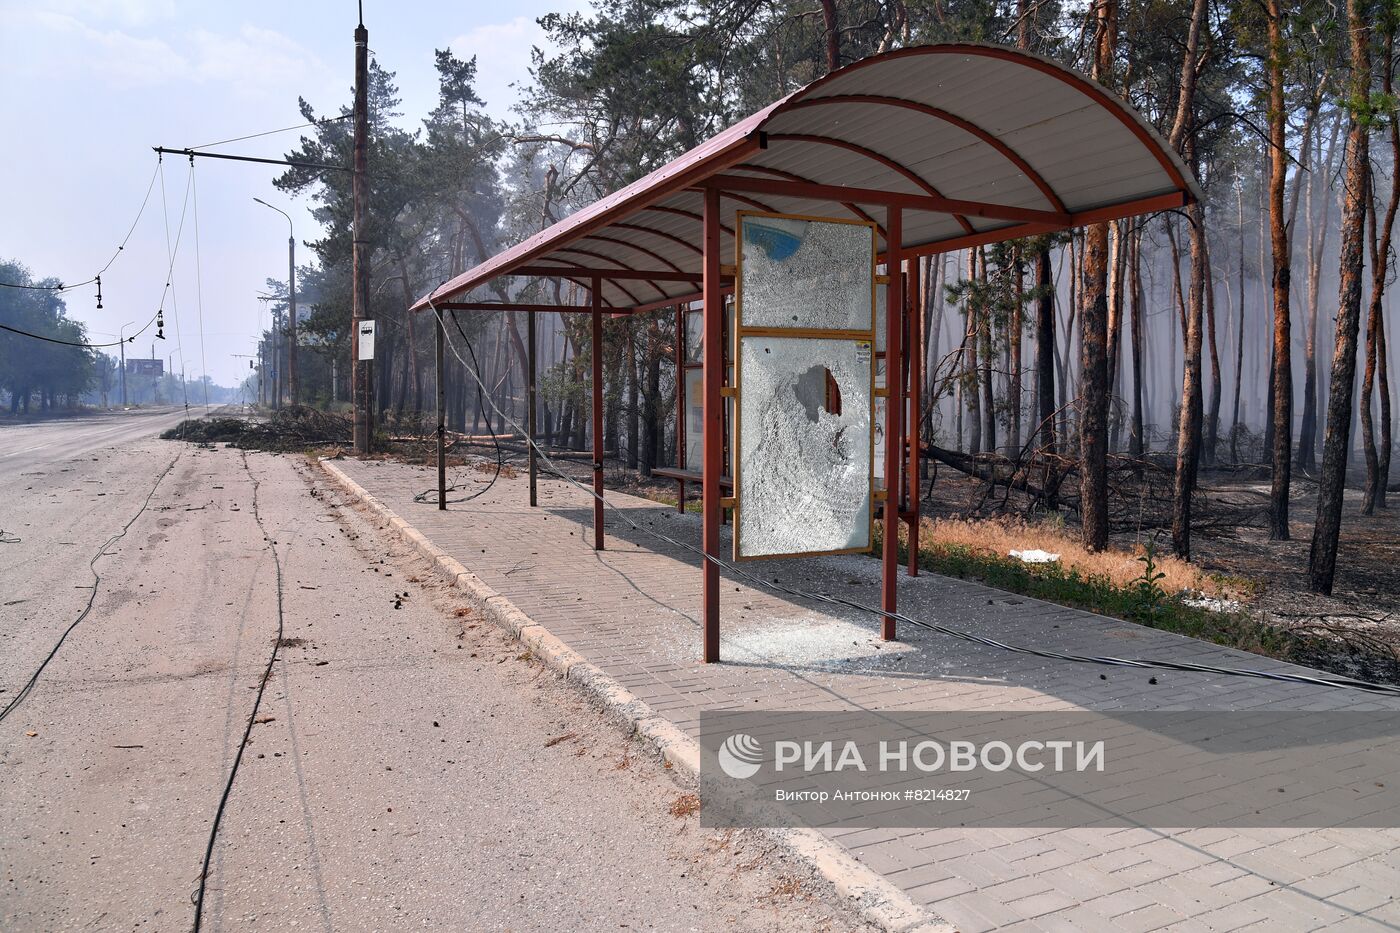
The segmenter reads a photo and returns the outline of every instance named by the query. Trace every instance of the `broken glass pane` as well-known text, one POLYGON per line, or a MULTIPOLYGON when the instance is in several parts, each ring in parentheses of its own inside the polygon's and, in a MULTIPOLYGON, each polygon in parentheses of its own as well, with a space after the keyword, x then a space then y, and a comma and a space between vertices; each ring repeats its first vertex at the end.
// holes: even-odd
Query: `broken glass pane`
POLYGON ((743 246, 741 276, 744 327, 775 327, 869 331, 872 327, 874 237, 869 225, 802 220, 782 217, 742 215, 741 220, 743 246))
POLYGON ((698 471, 702 471, 703 435, 703 369, 696 367, 685 369, 684 392, 686 417, 685 434, 684 469, 698 471))
POLYGON ((871 342, 832 338, 745 336, 739 340, 741 383, 738 430, 739 475, 736 556, 755 557, 870 548, 872 377, 871 342))
POLYGON ((685 313, 684 319, 686 324, 685 345, 686 352, 685 357, 686 362, 702 362, 703 334, 703 327, 702 312, 697 308, 685 313))

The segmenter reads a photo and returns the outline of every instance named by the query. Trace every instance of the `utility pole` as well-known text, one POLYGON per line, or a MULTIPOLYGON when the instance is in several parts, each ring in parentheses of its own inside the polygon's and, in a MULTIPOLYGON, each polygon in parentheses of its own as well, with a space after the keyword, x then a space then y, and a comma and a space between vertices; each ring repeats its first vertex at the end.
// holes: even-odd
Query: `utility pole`
POLYGON ((288 338, 290 342, 288 349, 287 382, 292 405, 299 405, 299 387, 297 357, 297 315, 295 279, 295 239, 292 219, 286 212, 254 196, 254 201, 281 214, 287 219, 289 226, 288 248, 289 253, 288 301, 289 311, 288 338))
POLYGON ((353 197, 352 256, 352 393, 354 450, 360 454, 369 454, 372 423, 370 415, 369 375, 371 363, 359 361, 359 329, 367 310, 368 286, 368 266, 367 243, 364 237, 367 155, 367 80, 368 32, 362 23, 362 8, 359 22, 354 32, 355 54, 355 79, 352 193, 353 197))
POLYGON ((280 410, 283 396, 283 373, 284 369, 282 357, 282 338, 281 328, 277 325, 274 313, 273 318, 273 346, 272 350, 273 362, 273 410, 280 410))
POLYGON ((136 322, 128 322, 119 328, 119 337, 121 356, 121 369, 120 373, 121 381, 121 403, 124 409, 128 403, 127 394, 126 374, 125 359, 125 345, 124 328, 136 322))

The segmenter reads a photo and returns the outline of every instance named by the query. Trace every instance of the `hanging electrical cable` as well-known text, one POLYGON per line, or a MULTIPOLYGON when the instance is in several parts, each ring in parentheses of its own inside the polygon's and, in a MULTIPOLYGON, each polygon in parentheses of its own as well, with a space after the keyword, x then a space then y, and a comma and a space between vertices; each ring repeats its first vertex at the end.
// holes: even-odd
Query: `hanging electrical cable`
MULTIPOLYGON (((629 528, 691 553, 758 588, 798 599, 840 606, 862 613, 910 625, 939 634, 997 649, 1051 660, 1119 667, 1221 675, 1355 690, 1390 696, 1400 696, 1400 686, 1381 684, 1344 677, 1331 678, 1277 671, 1256 670, 1152 659, 1138 659, 1062 653, 1007 643, 936 623, 924 621, 899 612, 890 612, 831 594, 806 592, 774 580, 763 579, 692 544, 678 540, 637 522, 623 510, 563 472, 548 455, 513 419, 488 399, 487 403, 502 419, 523 435, 547 470, 612 510, 629 528)), ((486 387, 477 370, 470 367, 448 337, 445 342, 485 395, 486 387)), ((442 327, 442 315, 430 298, 428 304, 442 327)))
MULTIPOLYGON (((478 409, 492 439, 495 451, 495 470, 487 485, 469 495, 454 499, 444 499, 445 503, 450 504, 466 502, 483 495, 490 490, 500 476, 504 466, 503 452, 499 437, 491 424, 491 417, 485 410, 480 396, 484 393, 479 392, 477 400, 478 409)), ((452 319, 475 366, 479 367, 473 348, 454 310, 452 319)), ((414 502, 438 505, 437 489, 433 488, 422 492, 414 496, 414 502)), ((452 492, 462 487, 455 482, 444 489, 444 494, 452 492)))
POLYGON ((124 250, 146 209, 160 169, 160 162, 159 158, 136 216, 123 239, 105 265, 91 278, 71 285, 66 285, 61 282, 57 285, 24 285, 0 282, 0 287, 61 292, 78 288, 96 282, 98 286, 98 308, 102 308, 101 299, 100 276, 109 269, 124 250))
POLYGON ((344 114, 337 117, 328 117, 305 123, 288 127, 241 136, 201 145, 189 147, 190 151, 202 150, 240 141, 268 136, 300 129, 343 121, 352 118, 353 114, 344 114))
MULTIPOLYGON (((93 343, 64 340, 30 332, 4 324, 0 324, 0 329, 34 339, 64 346, 69 346, 90 349, 99 349, 118 346, 133 341, 140 332, 122 340, 104 343, 93 343)), ((145 327, 150 327, 149 322, 145 327)))

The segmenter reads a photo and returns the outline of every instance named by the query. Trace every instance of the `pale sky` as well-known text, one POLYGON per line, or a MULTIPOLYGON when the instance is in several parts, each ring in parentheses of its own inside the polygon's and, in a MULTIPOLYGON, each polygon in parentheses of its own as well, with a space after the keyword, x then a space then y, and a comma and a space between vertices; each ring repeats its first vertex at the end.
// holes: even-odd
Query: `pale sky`
MULTIPOLYGON (((152 145, 182 148, 301 123, 296 97, 305 96, 320 114, 332 114, 351 97, 355 0, 242 0, 236 3, 164 0, 0 0, 0 108, 6 140, 0 155, 3 195, 0 258, 20 260, 36 274, 74 283, 90 277, 108 260, 132 223, 155 167, 152 145)), ((248 360, 232 355, 254 353, 261 303, 254 299, 268 277, 286 278, 286 220, 252 200, 256 195, 293 215, 300 266, 314 255, 301 245, 320 233, 304 202, 293 202, 270 185, 277 167, 204 159, 196 161, 199 264, 207 372, 221 385, 235 384, 248 374, 248 360)), ((479 57, 479 92, 493 116, 508 117, 518 95, 510 84, 527 82, 531 47, 545 42, 535 19, 549 12, 587 9, 587 0, 537 0, 438 2, 364 0, 371 49, 383 67, 397 73, 406 125, 416 128, 437 97, 433 49, 448 46, 461 58, 479 57)), ((97 310, 92 286, 66 293, 70 316, 88 323, 93 342, 111 341, 124 321, 143 323, 153 314, 165 283, 166 236, 159 182, 126 249, 103 277, 104 310, 97 310)), ((201 371, 193 214, 189 214, 174 273, 180 327, 167 299, 166 340, 157 342, 156 355, 169 358, 193 380, 201 371)), ((172 239, 188 181, 188 160, 167 156, 163 168, 172 239)), ((214 151, 277 158, 293 147, 297 131, 223 146, 214 151)), ((128 355, 149 356, 154 328, 127 348, 128 355)))

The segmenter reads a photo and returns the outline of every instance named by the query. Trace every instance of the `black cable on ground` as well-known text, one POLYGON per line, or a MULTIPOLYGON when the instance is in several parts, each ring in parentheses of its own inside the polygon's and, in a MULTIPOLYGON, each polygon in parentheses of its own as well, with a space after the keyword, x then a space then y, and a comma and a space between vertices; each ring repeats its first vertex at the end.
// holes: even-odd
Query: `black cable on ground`
POLYGON ((0 721, 4 720, 29 694, 47 665, 53 659, 68 636, 90 613, 94 605, 101 578, 95 566, 97 561, 106 554, 107 548, 121 539, 147 508, 164 477, 171 471, 183 452, 181 450, 161 472, 136 513, 122 526, 121 530, 109 538, 102 544, 89 562, 89 566, 94 578, 88 601, 78 616, 62 633, 50 651, 26 683, 0 712, 0 721))
MULTIPOLYGON (((1217 667, 1209 665, 1149 659, 1127 659, 1108 656, 1074 655, 1006 643, 899 613, 865 605, 844 597, 802 591, 773 580, 760 578, 739 567, 707 553, 695 545, 677 540, 633 520, 626 512, 560 470, 538 444, 492 401, 487 401, 500 417, 523 435, 549 471, 609 508, 632 529, 694 554, 756 587, 795 598, 842 606, 870 615, 911 625, 940 634, 1010 652, 1054 660, 1112 666, 1243 677, 1334 688, 1344 688, 1400 698, 1400 686, 1381 684, 1349 678, 1325 678, 1293 673, 1217 667)), ((484 393, 485 385, 476 369, 467 369, 484 393)), ((464 367, 468 364, 448 339, 447 343, 464 367)), ((429 306, 441 323, 441 314, 429 299, 429 306)))
POLYGON ((207 883, 213 853, 224 813, 269 680, 279 655, 284 632, 284 594, 282 566, 275 542, 267 533, 258 507, 258 494, 260 483, 248 465, 246 451, 240 451, 244 467, 253 483, 252 509, 253 515, 273 557, 276 576, 277 602, 277 632, 267 664, 259 681, 256 696, 218 804, 206 846, 196 892, 192 897, 195 907, 192 930, 197 933, 201 930, 207 883))
MULTIPOLYGON (((478 392, 477 405, 495 447, 496 466, 490 481, 483 487, 470 495, 454 499, 444 499, 447 504, 467 502, 484 494, 491 489, 501 474, 504 464, 503 452, 499 437, 491 425, 491 417, 485 410, 482 400, 482 392, 478 392)), ((475 368, 480 369, 470 341, 467 337, 455 313, 452 320, 461 335, 475 368)), ((435 487, 414 496, 414 502, 438 505, 437 491, 435 487)), ((459 488, 456 482, 446 488, 445 492, 451 492, 459 488)))

